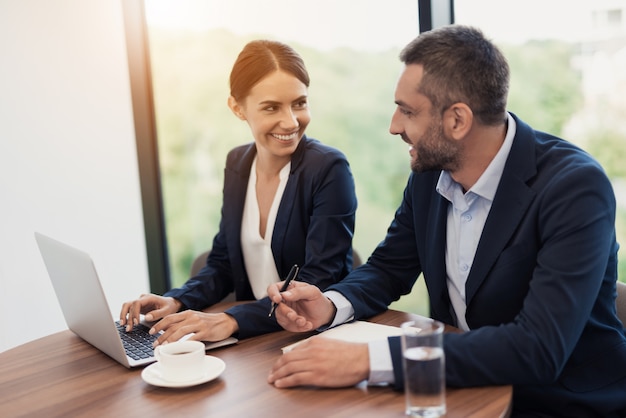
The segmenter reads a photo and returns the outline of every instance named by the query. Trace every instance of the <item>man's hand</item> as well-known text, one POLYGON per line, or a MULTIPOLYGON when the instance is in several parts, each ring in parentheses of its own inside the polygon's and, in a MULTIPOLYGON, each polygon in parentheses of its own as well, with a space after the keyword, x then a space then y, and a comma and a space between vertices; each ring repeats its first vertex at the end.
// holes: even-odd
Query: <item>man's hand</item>
POLYGON ((280 293, 282 282, 270 285, 268 288, 268 295, 272 301, 278 304, 275 313, 278 323, 285 329, 292 332, 305 332, 318 328, 331 322, 334 318, 336 311, 335 307, 331 301, 322 294, 318 287, 302 282, 297 282, 293 281, 287 291, 280 293))
POLYGON ((369 377, 369 352, 367 344, 347 342, 315 336, 299 344, 292 350, 282 355, 275 363, 268 377, 268 383, 272 384, 278 388, 284 388, 309 385, 321 387, 342 387, 353 386, 369 377))

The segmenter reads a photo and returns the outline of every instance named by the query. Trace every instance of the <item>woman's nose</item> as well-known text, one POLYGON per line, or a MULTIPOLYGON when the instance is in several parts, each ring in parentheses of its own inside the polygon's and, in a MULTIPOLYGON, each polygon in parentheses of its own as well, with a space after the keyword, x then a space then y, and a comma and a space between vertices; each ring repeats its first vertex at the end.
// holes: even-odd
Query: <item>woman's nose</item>
POLYGON ((298 121, 297 116, 293 111, 292 109, 288 109, 282 114, 280 123, 282 128, 286 129, 286 130, 290 129, 294 129, 298 127, 299 126, 299 122, 298 121))

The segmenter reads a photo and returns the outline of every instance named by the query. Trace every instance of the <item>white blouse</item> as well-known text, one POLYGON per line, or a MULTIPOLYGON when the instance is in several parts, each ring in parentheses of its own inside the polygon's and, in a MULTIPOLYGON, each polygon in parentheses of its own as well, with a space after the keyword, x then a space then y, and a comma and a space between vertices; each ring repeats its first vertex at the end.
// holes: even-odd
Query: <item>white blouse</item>
POLYGON ((267 296, 267 287, 271 284, 280 281, 271 247, 274 226, 278 210, 290 172, 291 162, 287 163, 281 170, 279 174, 280 181, 273 200, 268 216, 265 237, 260 236, 260 215, 256 191, 256 156, 253 161, 250 173, 242 218, 241 237, 242 252, 246 271, 254 294, 257 300, 267 296))

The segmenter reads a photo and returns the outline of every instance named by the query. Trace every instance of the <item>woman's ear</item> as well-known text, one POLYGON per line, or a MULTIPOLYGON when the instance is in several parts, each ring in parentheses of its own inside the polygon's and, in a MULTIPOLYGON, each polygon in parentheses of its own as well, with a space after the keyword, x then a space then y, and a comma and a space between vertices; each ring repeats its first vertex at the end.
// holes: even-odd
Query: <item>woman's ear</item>
POLYGON ((235 99, 233 96, 229 96, 228 101, 228 106, 236 117, 237 117, 241 120, 245 121, 246 119, 241 106, 235 99))
POLYGON ((467 104, 460 102, 454 104, 444 111, 443 124, 444 133, 450 138, 458 140, 463 138, 468 134, 472 127, 473 121, 473 113, 467 104))

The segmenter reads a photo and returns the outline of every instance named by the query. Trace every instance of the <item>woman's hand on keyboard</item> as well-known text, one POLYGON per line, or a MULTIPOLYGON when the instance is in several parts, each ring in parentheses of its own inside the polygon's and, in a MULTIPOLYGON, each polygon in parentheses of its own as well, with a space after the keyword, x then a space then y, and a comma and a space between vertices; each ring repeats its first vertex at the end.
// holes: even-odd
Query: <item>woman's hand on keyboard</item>
POLYGON ((153 326, 149 333, 155 335, 162 331, 163 332, 155 342, 154 346, 166 343, 177 341, 183 337, 192 334, 188 339, 203 341, 220 341, 229 337, 233 334, 238 331, 238 325, 235 319, 230 315, 223 313, 206 313, 198 311, 187 310, 182 312, 168 315, 153 326))
POLYGON ((120 324, 126 326, 126 331, 132 330, 133 326, 139 324, 141 314, 145 314, 145 320, 149 322, 157 321, 170 314, 178 312, 182 306, 181 302, 171 297, 165 297, 153 294, 143 294, 138 299, 124 303, 120 313, 120 324))

